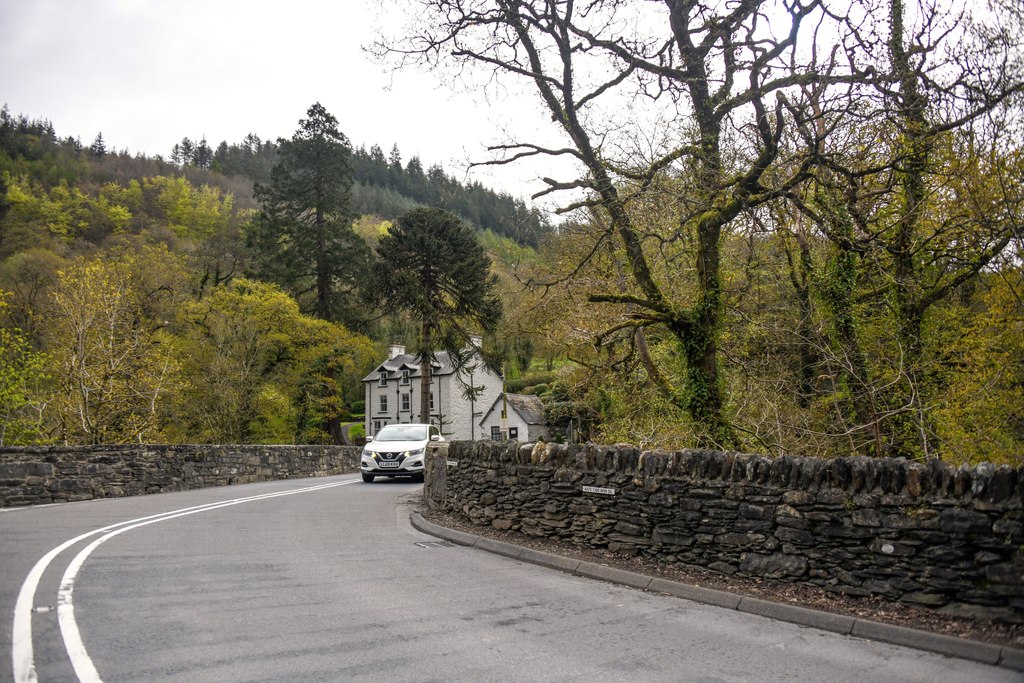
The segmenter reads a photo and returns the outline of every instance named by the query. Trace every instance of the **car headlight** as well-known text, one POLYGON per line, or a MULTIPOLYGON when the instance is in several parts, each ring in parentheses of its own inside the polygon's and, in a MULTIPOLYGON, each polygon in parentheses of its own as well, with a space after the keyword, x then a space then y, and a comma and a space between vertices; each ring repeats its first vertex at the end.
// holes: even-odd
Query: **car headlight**
POLYGON ((421 448, 408 451, 405 453, 406 457, 411 457, 421 455, 425 452, 425 448, 421 447, 421 448))

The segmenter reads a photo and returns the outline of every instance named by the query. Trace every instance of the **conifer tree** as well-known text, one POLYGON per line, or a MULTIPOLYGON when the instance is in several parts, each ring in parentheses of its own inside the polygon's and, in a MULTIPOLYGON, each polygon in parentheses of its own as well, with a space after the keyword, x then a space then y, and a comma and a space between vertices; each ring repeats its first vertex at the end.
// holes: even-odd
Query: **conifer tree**
POLYGON ((372 292, 386 312, 407 312, 419 321, 420 330, 417 351, 421 365, 420 413, 422 422, 429 422, 431 365, 435 345, 448 352, 457 366, 473 326, 485 332, 494 331, 501 316, 502 306, 495 293, 498 278, 490 273, 490 261, 471 228, 450 212, 435 208, 417 208, 399 217, 378 244, 378 259, 374 267, 372 292))
POLYGON ((352 231, 353 216, 350 207, 351 176, 349 167, 350 145, 346 136, 339 131, 336 118, 318 103, 310 107, 299 128, 290 140, 278 139, 278 159, 272 170, 269 185, 256 185, 254 192, 261 209, 248 238, 263 275, 281 284, 298 299, 303 309, 323 319, 343 322, 351 327, 359 327, 362 319, 353 298, 370 258, 368 246, 352 231))

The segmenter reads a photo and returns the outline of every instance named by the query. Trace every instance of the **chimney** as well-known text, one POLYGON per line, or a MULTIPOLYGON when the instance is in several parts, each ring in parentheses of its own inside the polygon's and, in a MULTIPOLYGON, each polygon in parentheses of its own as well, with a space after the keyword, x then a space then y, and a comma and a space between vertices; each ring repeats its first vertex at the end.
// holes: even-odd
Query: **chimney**
POLYGON ((403 344, 392 343, 389 347, 389 360, 405 354, 405 348, 403 344))

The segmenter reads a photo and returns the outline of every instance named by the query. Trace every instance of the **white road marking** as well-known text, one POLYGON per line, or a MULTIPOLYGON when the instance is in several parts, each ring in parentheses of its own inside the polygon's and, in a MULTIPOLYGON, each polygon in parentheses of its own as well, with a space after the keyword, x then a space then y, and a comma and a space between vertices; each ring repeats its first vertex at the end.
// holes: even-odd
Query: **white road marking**
POLYGON ((360 480, 344 481, 211 503, 124 521, 82 534, 59 545, 47 553, 33 566, 19 592, 15 607, 12 634, 12 664, 15 683, 36 683, 38 679, 35 667, 32 639, 31 621, 36 589, 43 574, 53 560, 64 550, 89 537, 106 533, 80 552, 72 561, 63 575, 58 596, 58 619, 65 645, 77 676, 82 681, 101 681, 84 646, 74 617, 73 602, 74 581, 83 563, 96 548, 107 540, 123 532, 167 520, 229 506, 283 496, 316 491, 355 483, 360 480))

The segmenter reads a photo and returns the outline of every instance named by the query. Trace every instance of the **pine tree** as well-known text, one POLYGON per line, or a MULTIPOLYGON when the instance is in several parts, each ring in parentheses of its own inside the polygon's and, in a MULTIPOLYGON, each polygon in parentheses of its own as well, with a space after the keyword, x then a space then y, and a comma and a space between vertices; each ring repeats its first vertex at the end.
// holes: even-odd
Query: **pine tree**
POLYGON ((103 138, 102 133, 100 131, 89 149, 91 154, 95 157, 102 158, 106 153, 106 147, 103 138))
POLYGON ((292 293, 306 311, 326 320, 345 322, 349 327, 362 327, 363 318, 354 298, 370 258, 368 246, 352 231, 353 217, 350 206, 351 179, 349 167, 350 143, 338 129, 337 120, 318 103, 313 105, 290 140, 278 139, 278 159, 272 170, 269 185, 256 185, 254 192, 261 209, 248 239, 264 276, 278 282, 292 293))
POLYGON ((501 318, 502 306, 495 293, 498 278, 490 273, 490 261, 471 228, 450 212, 435 208, 417 208, 399 217, 386 235, 380 239, 372 281, 377 303, 387 312, 405 311, 419 320, 420 331, 417 351, 421 364, 421 422, 429 422, 430 370, 436 344, 448 352, 457 366, 460 362, 461 352, 472 333, 471 324, 485 332, 492 332, 501 318))
POLYGON ((192 158, 192 162, 197 168, 209 169, 213 159, 213 151, 209 146, 204 135, 201 140, 194 149, 192 158))

